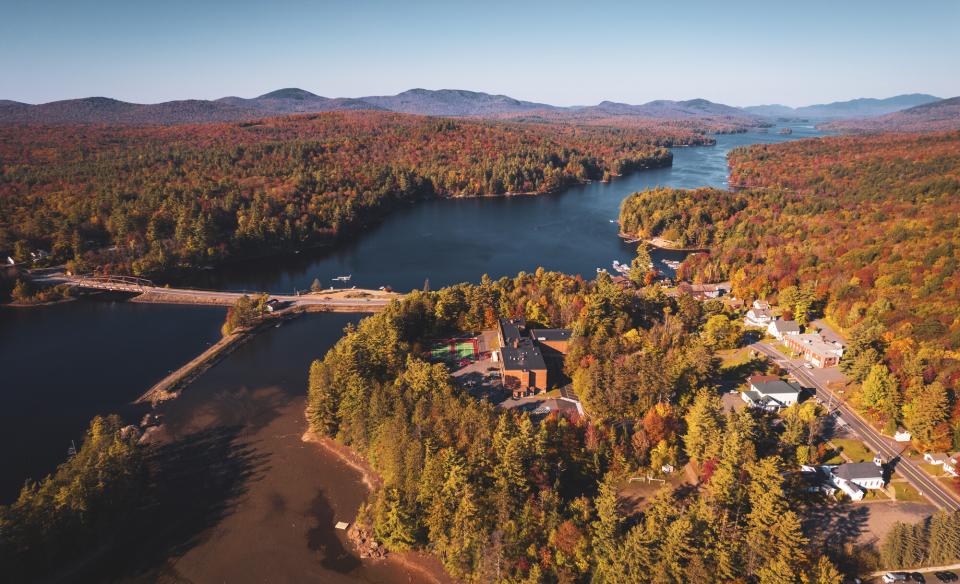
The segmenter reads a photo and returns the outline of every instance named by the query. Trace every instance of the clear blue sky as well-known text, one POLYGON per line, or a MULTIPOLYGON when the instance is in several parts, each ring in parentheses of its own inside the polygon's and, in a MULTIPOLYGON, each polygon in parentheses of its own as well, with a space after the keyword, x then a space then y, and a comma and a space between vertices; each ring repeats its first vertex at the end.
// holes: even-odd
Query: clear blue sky
POLYGON ((98 95, 138 102, 237 95, 249 98, 274 89, 295 86, 330 97, 390 94, 414 87, 472 89, 561 105, 590 104, 606 99, 638 104, 650 100, 701 97, 737 106, 776 102, 794 105, 922 91, 945 97, 960 95, 960 0, 703 1, 531 2, 522 1, 429 2, 346 0, 287 1, 0 0, 0 97, 33 103, 98 95))

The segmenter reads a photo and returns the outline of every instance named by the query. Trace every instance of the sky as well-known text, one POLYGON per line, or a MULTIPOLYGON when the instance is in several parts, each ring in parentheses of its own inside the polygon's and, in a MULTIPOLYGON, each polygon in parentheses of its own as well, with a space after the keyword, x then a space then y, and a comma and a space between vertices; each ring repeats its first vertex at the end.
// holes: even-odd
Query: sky
POLYGON ((33 103, 102 95, 141 104, 189 98, 252 97, 283 87, 299 87, 330 98, 393 94, 413 87, 469 89, 559 105, 586 105, 608 100, 639 104, 655 99, 705 99, 737 106, 774 103, 796 106, 862 97, 882 97, 916 92, 948 97, 960 95, 960 0, 807 0, 803 2, 718 0, 533 2, 489 0, 436 2, 352 0, 275 0, 270 2, 183 0, 0 0, 0 98, 33 103))

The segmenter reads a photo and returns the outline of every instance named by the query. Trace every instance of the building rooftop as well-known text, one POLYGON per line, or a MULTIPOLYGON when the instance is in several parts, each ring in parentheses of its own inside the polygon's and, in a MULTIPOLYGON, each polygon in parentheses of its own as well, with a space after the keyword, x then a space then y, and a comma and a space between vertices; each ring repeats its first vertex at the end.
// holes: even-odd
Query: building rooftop
POLYGON ((526 323, 524 319, 520 318, 499 318, 499 323, 505 342, 512 344, 513 341, 518 341, 521 337, 521 330, 526 328, 526 323))
POLYGON ((778 378, 768 379, 764 375, 762 379, 758 380, 757 376, 750 378, 750 386, 761 394, 766 395, 799 394, 802 388, 797 384, 792 382, 788 382, 778 378))
POLYGON ((517 347, 507 346, 501 348, 504 369, 511 370, 543 370, 547 368, 543 357, 538 347, 534 344, 532 340, 524 338, 519 340, 517 347))
POLYGON ((779 332, 783 333, 800 332, 800 328, 799 324, 795 321, 791 320, 777 320, 772 323, 773 327, 779 332))
POLYGON ((568 329, 531 329, 531 336, 538 341, 568 341, 572 334, 572 330, 568 329))
POLYGON ((788 341, 799 344, 812 353, 821 356, 838 356, 842 354, 843 346, 826 341, 820 334, 802 334, 792 336, 788 341))
POLYGON ((833 473, 838 477, 847 480, 868 479, 883 478, 883 467, 873 462, 863 462, 859 463, 843 463, 834 468, 833 473))

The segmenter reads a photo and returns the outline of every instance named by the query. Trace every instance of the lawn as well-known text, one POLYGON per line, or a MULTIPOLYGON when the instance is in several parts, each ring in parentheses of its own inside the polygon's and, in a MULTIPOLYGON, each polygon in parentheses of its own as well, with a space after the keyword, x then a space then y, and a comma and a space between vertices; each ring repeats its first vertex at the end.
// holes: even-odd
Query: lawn
POLYGON ((838 464, 845 461, 840 454, 840 450, 853 462, 868 462, 873 460, 874 453, 859 440, 844 438, 837 438, 830 440, 830 444, 839 451, 827 461, 827 464, 838 464))
POLYGON ((940 477, 944 475, 943 467, 939 465, 936 465, 928 463, 919 463, 918 466, 924 470, 928 474, 933 477, 940 477))
POLYGON ((742 348, 722 350, 716 352, 717 357, 721 360, 721 368, 732 368, 750 362, 749 354, 751 350, 749 347, 740 347, 742 348))

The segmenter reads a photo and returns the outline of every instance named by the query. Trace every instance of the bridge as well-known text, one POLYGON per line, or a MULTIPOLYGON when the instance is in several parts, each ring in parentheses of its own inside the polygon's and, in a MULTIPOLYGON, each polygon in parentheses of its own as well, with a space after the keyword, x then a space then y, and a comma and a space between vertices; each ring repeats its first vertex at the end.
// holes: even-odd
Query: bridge
MULTIPOLYGON (((230 306, 243 296, 257 296, 263 292, 237 292, 164 287, 155 285, 151 280, 129 276, 83 275, 69 275, 62 272, 34 277, 34 282, 52 285, 65 284, 84 289, 137 294, 134 301, 169 304, 221 305, 230 306)), ((331 290, 301 295, 287 294, 268 294, 271 298, 287 304, 291 307, 301 307, 307 310, 351 312, 378 312, 399 296, 393 293, 372 290, 350 289, 331 290)))

